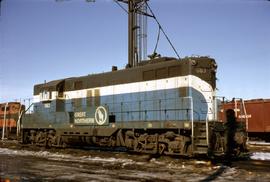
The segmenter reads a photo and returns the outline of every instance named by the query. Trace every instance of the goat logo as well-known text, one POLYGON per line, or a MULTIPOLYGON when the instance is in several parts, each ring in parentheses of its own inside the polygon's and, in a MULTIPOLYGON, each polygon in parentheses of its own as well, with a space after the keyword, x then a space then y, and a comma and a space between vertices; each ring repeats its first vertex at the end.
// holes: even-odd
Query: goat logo
POLYGON ((97 124, 99 125, 103 125, 106 121, 108 116, 107 111, 105 108, 106 107, 100 106, 96 109, 95 114, 95 119, 97 124))

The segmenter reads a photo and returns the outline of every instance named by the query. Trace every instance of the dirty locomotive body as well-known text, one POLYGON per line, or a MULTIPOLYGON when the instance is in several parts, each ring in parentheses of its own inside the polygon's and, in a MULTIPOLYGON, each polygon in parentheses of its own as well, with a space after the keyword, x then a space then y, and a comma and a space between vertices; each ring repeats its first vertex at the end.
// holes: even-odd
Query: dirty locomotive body
MULTIPOLYGON (((114 69, 110 72, 53 81, 34 86, 34 113, 24 115, 22 126, 22 142, 41 146, 56 147, 78 146, 119 147, 124 147, 130 151, 153 154, 193 156, 197 154, 223 154, 226 150, 226 129, 223 123, 216 122, 215 104, 214 100, 216 87, 216 70, 217 66, 214 59, 206 57, 191 57, 180 60, 172 58, 159 58, 147 61, 142 61, 138 66, 121 70, 114 69)), ((245 139, 241 138, 235 142, 234 151, 240 149, 245 139)), ((240 128, 236 132, 242 132, 240 128)))

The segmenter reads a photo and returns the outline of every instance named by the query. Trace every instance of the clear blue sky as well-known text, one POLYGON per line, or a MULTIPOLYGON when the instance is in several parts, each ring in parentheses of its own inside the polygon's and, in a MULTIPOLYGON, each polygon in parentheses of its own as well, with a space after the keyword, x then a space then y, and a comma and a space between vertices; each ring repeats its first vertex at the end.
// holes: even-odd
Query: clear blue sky
MULTIPOLYGON (((110 70, 113 64, 123 68, 127 62, 127 15, 111 0, 96 0, 96 3, 87 3, 83 0, 73 0, 58 3, 53 0, 3 0, 0 21, 0 102, 32 97, 33 85, 41 82, 62 78, 85 75, 91 73, 96 73, 110 70)), ((178 51, 181 57, 193 55, 207 55, 215 58, 218 64, 218 95, 229 98, 236 97, 242 97, 247 99, 258 98, 270 98, 270 1, 263 0, 150 0, 150 5, 178 51)), ((148 36, 148 53, 152 53, 157 33, 157 25, 149 18, 148 36)), ((163 36, 157 51, 165 56, 176 56, 163 36)))

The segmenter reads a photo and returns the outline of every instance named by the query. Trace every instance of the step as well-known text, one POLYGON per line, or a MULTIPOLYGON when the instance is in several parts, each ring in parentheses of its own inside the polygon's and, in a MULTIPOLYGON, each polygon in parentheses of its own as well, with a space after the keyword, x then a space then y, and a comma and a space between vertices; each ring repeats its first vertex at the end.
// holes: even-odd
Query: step
POLYGON ((195 131, 206 131, 206 128, 204 127, 200 127, 198 128, 194 128, 195 131))
POLYGON ((206 132, 205 131, 203 132, 195 132, 194 134, 194 138, 200 138, 205 137, 206 139, 206 132))
POLYGON ((195 147, 194 150, 195 151, 203 153, 207 153, 208 151, 208 147, 195 147))
POLYGON ((195 143, 195 146, 200 147, 207 147, 208 149, 208 144, 206 143, 195 143))
POLYGON ((207 145, 207 141, 204 137, 204 139, 196 138, 194 141, 195 146, 196 144, 201 145, 207 145))
POLYGON ((202 139, 207 139, 206 135, 202 135, 198 136, 193 137, 195 138, 202 139))
POLYGON ((207 151, 203 151, 197 150, 192 152, 194 153, 192 154, 199 155, 207 155, 208 152, 207 151))

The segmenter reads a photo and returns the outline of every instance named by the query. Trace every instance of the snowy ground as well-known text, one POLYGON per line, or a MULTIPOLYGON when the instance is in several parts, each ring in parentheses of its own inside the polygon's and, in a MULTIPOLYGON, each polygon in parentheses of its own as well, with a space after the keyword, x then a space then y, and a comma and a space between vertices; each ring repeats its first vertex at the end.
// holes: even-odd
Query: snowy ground
MULTIPOLYGON (((0 181, 6 180, 15 181, 212 181, 210 180, 219 181, 270 181, 270 175, 268 171, 249 168, 243 163, 244 169, 236 165, 228 166, 221 164, 213 164, 209 161, 205 161, 181 159, 177 159, 168 157, 157 158, 151 158, 147 155, 131 155, 124 153, 117 153, 94 151, 85 151, 77 152, 77 150, 69 150, 68 152, 34 151, 9 149, 5 148, 0 148, 0 181)), ((251 158, 258 159, 269 159, 270 153, 255 153, 251 158)))
POLYGON ((270 161, 270 152, 254 152, 253 154, 252 152, 251 159, 256 160, 265 160, 270 161))

